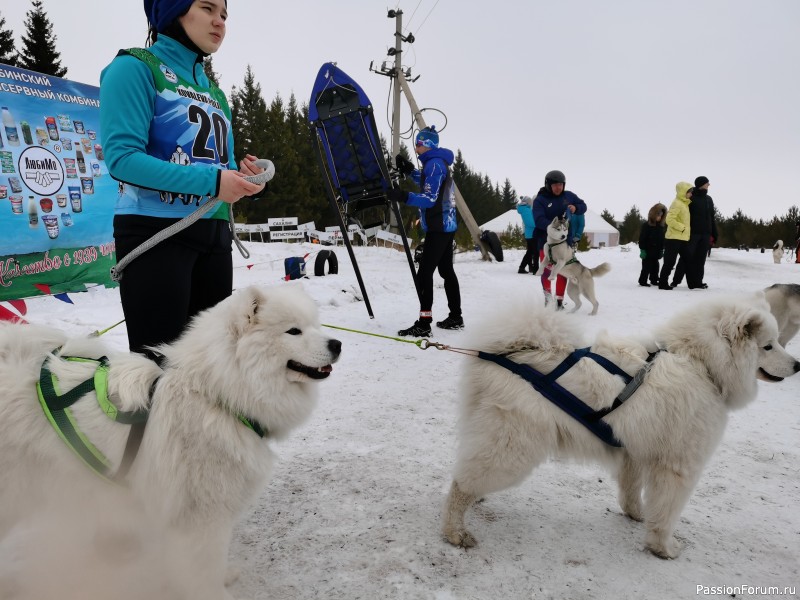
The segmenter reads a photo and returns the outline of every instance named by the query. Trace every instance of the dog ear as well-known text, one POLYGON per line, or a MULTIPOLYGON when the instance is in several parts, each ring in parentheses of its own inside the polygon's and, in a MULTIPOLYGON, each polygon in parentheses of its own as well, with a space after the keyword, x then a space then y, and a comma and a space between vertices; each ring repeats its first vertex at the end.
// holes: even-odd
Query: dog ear
POLYGON ((235 338, 239 338, 254 325, 259 322, 260 313, 263 309, 266 302, 266 297, 258 288, 251 286, 237 293, 236 303, 237 302, 236 310, 233 313, 233 319, 230 324, 230 329, 235 338))
POLYGON ((738 312, 732 315, 728 319, 720 321, 718 328, 718 333, 732 345, 737 342, 745 341, 756 337, 758 333, 764 326, 764 315, 761 311, 755 310, 749 310, 745 312, 738 312))

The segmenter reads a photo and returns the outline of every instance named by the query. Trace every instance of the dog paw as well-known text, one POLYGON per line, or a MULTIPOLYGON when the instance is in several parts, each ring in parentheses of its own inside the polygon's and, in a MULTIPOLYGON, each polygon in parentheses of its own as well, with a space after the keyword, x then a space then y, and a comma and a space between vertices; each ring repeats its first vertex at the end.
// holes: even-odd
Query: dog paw
POLYGON ((646 548, 657 557, 665 559, 673 559, 678 557, 683 547, 681 543, 672 536, 665 540, 656 537, 656 536, 648 534, 646 541, 646 548))
POLYGON ((625 516, 634 521, 639 522, 643 522, 643 517, 639 509, 627 508, 623 508, 623 512, 625 516))
POLYGON ((476 547, 477 542, 473 535, 465 529, 460 529, 460 530, 445 532, 445 539, 451 544, 458 547, 467 548, 476 547))

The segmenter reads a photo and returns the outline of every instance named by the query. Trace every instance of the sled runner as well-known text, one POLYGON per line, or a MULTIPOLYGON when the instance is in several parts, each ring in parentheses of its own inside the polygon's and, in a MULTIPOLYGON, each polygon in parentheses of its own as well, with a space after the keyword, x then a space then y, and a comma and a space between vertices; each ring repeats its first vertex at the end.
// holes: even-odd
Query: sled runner
MULTIPOLYGON (((416 288, 416 273, 398 204, 387 199, 386 192, 394 186, 387 166, 374 118, 372 105, 364 92, 356 82, 332 63, 325 63, 318 73, 311 95, 309 106, 309 120, 328 197, 335 214, 370 317, 374 317, 359 269, 348 236, 347 226, 350 221, 359 222, 355 215, 371 208, 383 208, 394 212, 416 288)), ((363 225, 367 229, 375 225, 363 225)))

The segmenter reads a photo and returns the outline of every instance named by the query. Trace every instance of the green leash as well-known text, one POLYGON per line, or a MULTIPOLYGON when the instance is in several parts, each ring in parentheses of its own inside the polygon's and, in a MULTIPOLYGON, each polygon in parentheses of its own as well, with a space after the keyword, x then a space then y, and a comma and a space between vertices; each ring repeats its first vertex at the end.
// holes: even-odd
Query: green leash
POLYGON ((375 337, 406 343, 412 344, 423 350, 433 347, 439 350, 447 350, 459 353, 471 355, 477 355, 477 351, 468 349, 453 347, 438 342, 434 342, 424 338, 416 340, 410 340, 398 337, 384 335, 348 328, 325 324, 322 324, 323 327, 334 329, 375 337))

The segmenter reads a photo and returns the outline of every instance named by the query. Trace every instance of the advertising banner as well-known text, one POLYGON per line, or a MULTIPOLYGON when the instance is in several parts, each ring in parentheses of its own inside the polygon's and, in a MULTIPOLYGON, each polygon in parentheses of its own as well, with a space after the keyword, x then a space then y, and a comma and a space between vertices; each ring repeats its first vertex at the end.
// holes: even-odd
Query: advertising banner
POLYGON ((0 64, 0 286, 0 300, 17 299, 43 294, 85 290, 87 284, 113 285, 108 274, 115 263, 112 223, 118 185, 109 175, 104 160, 99 122, 99 88, 0 64))

